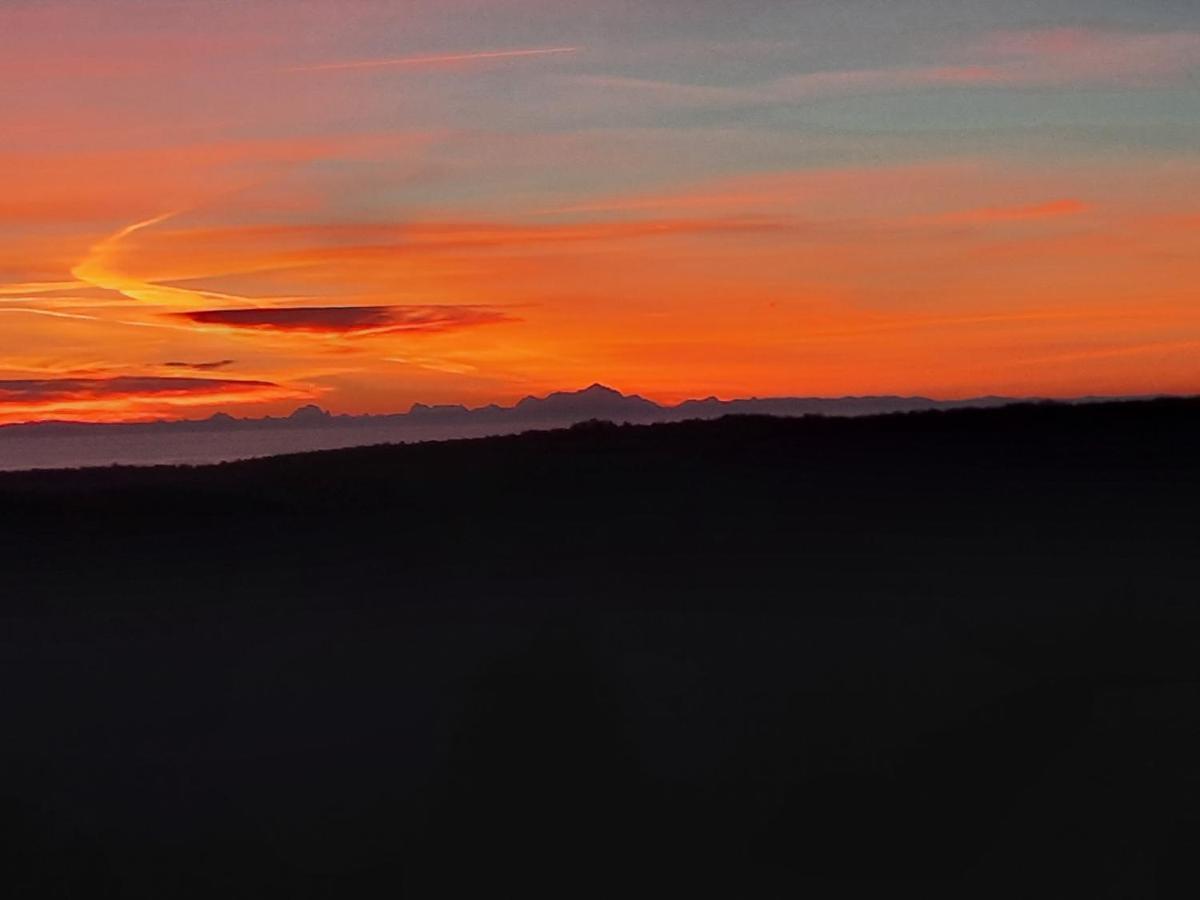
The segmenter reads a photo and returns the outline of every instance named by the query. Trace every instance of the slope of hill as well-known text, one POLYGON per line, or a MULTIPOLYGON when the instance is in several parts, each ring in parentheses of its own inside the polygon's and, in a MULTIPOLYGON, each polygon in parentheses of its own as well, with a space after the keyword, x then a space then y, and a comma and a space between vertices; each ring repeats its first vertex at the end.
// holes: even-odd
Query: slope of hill
POLYGON ((454 896, 480 889, 525 896, 612 896, 617 892, 746 896, 1168 896, 1168 878, 1188 871, 1200 825, 1200 705, 1193 517, 1200 498, 1200 401, 1162 401, 916 413, 851 419, 736 417, 643 427, 594 424, 509 437, 298 455, 197 469, 142 468, 0 475, 0 568, 4 573, 2 653, 8 677, 0 774, 0 833, 20 896, 454 896))

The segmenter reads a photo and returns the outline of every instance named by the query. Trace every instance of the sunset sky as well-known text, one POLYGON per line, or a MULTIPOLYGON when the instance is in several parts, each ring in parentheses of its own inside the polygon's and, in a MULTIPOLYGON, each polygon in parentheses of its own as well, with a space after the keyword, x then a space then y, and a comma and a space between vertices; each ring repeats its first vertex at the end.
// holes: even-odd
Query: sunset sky
POLYGON ((837 0, 3 0, 0 12, 0 423, 52 418, 99 420, 278 414, 310 401, 342 413, 404 411, 414 402, 483 404, 602 382, 664 402, 695 396, 914 394, 945 398, 985 395, 1200 393, 1200 5, 1193 0, 837 0))

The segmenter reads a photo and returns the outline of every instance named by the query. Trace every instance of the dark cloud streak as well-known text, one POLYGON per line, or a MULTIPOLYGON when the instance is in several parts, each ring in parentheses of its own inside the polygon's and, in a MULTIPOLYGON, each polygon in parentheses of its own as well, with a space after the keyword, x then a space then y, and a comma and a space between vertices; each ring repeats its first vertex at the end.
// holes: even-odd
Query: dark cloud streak
POLYGON ((164 367, 173 368, 179 368, 202 371, 210 371, 224 368, 235 363, 235 360, 228 359, 214 361, 200 362, 169 361, 162 364, 164 367))
POLYGON ((326 334, 411 333, 437 333, 515 320, 502 310, 481 306, 421 305, 415 306, 296 307, 209 310, 193 311, 176 314, 198 324, 218 325, 239 329, 326 334))

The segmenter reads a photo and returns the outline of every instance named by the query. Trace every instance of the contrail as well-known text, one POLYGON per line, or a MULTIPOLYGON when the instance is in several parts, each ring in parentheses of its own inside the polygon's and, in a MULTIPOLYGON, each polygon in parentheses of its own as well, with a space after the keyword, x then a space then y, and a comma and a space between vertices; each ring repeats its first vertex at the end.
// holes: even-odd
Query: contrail
POLYGON ((34 308, 23 307, 19 308, 0 307, 0 313, 19 313, 77 320, 96 321, 105 321, 98 317, 84 314, 70 313, 34 308))
MULTIPOLYGON (((233 302, 248 306, 258 306, 255 302, 246 298, 216 292, 163 285, 120 272, 111 259, 122 240, 133 234, 182 214, 185 210, 175 210, 125 227, 92 246, 83 260, 70 271, 83 284, 116 292, 130 299, 150 304, 173 306, 204 306, 214 300, 233 302)), ((145 323, 129 322, 123 324, 149 325, 145 323)))
POLYGON ((64 282, 13 283, 0 285, 0 296, 9 296, 31 294, 55 293, 85 286, 82 282, 76 281, 64 282))
POLYGON ((328 71, 386 67, 415 67, 448 63, 490 60, 574 53, 579 51, 581 47, 555 47, 547 48, 469 53, 435 56, 420 56, 350 62, 320 64, 307 66, 288 67, 283 71, 301 72, 328 71))

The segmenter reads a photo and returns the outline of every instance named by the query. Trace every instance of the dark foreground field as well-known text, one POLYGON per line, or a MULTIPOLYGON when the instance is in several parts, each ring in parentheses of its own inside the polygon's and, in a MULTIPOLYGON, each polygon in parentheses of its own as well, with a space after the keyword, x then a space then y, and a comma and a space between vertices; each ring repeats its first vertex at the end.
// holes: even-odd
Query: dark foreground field
POLYGON ((1200 513, 1200 401, 1157 401, 1073 407, 1041 406, 844 420, 740 418, 650 427, 591 426, 512 438, 332 452, 199 469, 109 470, 0 476, 1 669, 0 856, 4 896, 105 898, 420 897, 1193 897, 1200 835, 1200 607, 1197 598, 1197 517, 1200 513))

